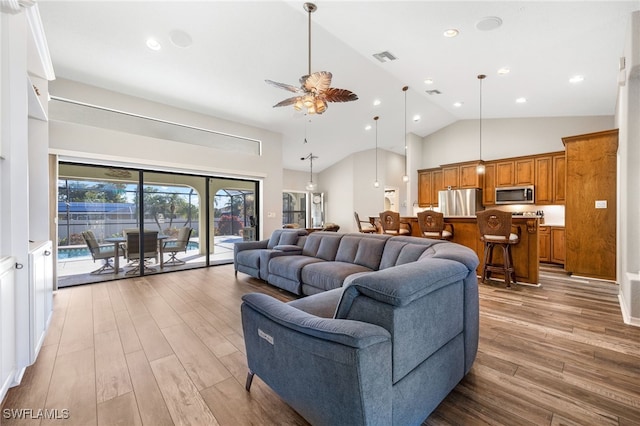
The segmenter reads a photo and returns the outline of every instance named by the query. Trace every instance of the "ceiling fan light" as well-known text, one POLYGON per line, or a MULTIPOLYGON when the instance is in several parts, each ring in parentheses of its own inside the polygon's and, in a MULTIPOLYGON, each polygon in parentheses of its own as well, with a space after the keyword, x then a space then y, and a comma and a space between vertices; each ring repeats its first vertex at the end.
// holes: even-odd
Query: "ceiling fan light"
POLYGON ((305 95, 303 99, 303 105, 308 108, 313 107, 315 103, 315 99, 312 94, 311 96, 309 93, 309 95, 305 95))
POLYGON ((295 110, 300 111, 302 110, 303 104, 301 97, 297 98, 293 106, 295 110))
POLYGON ((316 112, 319 114, 321 114, 326 111, 327 107, 327 104, 321 99, 316 99, 315 108, 316 112))

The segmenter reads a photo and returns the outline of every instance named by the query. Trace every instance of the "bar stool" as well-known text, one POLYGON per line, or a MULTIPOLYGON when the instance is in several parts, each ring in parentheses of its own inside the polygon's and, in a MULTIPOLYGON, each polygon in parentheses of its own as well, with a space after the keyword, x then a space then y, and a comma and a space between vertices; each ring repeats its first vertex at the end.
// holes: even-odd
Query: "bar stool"
POLYGON ((359 216, 357 212, 354 212, 354 217, 357 224, 358 229, 360 233, 377 233, 377 229, 369 222, 360 220, 359 216))
POLYGON ((453 226, 450 224, 445 224, 443 213, 438 212, 431 210, 427 210, 417 213, 417 221, 423 237, 435 239, 450 240, 453 238, 453 226), (445 230, 446 226, 451 230, 445 230))
POLYGON ((380 213, 380 222, 383 229, 383 234, 398 235, 411 235, 412 231, 410 223, 402 222, 400 220, 400 213, 387 210, 380 213), (404 225, 405 227, 401 226, 404 225))
POLYGON ((511 287, 511 281, 517 283, 511 250, 511 246, 519 243, 520 240, 518 228, 518 234, 511 232, 512 224, 512 217, 511 212, 507 212, 494 209, 488 210, 477 212, 477 221, 480 233, 480 238, 484 243, 484 262, 482 276, 482 283, 491 278, 491 272, 500 272, 504 274, 507 289, 511 287), (503 251, 503 264, 493 263, 493 250, 495 246, 500 246, 503 251))

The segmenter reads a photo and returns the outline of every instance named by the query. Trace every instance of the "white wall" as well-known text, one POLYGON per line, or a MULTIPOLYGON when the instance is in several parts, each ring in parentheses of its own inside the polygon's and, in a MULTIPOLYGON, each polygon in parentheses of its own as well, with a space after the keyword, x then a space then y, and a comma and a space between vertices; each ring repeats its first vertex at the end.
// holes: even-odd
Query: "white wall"
MULTIPOLYGON (((587 116, 583 117, 555 117, 496 119, 482 119, 482 160, 490 160, 565 150, 561 138, 576 135, 612 129, 615 125, 613 116, 587 116)), ((425 169, 442 165, 479 159, 479 131, 478 120, 460 120, 428 136, 423 139, 421 168, 425 169)))
POLYGON ((354 204, 354 180, 355 176, 353 155, 346 158, 320 172, 320 182, 317 191, 325 193, 325 212, 326 222, 330 222, 335 223, 340 226, 339 232, 354 232, 355 222, 353 218, 354 204))
POLYGON ((624 321, 640 327, 640 195, 638 191, 640 184, 640 170, 637 166, 640 162, 640 101, 640 11, 633 12, 624 52, 627 66, 620 76, 621 83, 618 94, 616 122, 619 130, 618 171, 618 218, 617 273, 620 286, 620 300, 624 321))
POLYGON ((50 84, 50 93, 55 96, 178 123, 261 140, 263 145, 262 156, 218 150, 199 145, 154 138, 68 122, 50 121, 50 152, 66 158, 77 158, 89 163, 93 161, 106 162, 160 170, 171 170, 209 175, 250 178, 261 182, 260 189, 263 208, 259 215, 262 237, 268 236, 276 229, 281 227, 282 184, 283 180, 281 136, 273 132, 196 113, 67 80, 58 79, 50 84))

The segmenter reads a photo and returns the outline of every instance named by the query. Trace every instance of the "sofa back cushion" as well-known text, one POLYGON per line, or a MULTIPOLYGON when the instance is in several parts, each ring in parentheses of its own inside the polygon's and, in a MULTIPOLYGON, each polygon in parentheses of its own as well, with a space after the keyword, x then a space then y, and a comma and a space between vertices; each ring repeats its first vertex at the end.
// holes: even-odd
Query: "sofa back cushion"
MULTIPOLYGON (((385 269, 390 267, 402 265, 408 263, 414 262, 426 255, 433 254, 433 243, 437 243, 438 241, 426 239, 422 239, 427 243, 423 244, 419 241, 414 242, 399 240, 399 241, 393 238, 386 243, 384 250, 383 255, 379 269, 385 269)), ((420 240, 420 238, 415 238, 416 240, 420 240)))
POLYGON ((314 257, 328 261, 334 261, 341 240, 344 234, 338 234, 334 232, 322 231, 310 233, 307 238, 303 247, 302 255, 314 257))
POLYGON ((390 237, 386 235, 368 235, 359 233, 357 234, 347 234, 341 239, 336 256, 335 260, 364 266, 370 269, 378 270, 386 242, 390 237))
POLYGON ((307 231, 303 229, 276 229, 272 234, 267 244, 267 248, 272 249, 278 245, 296 245, 299 236, 306 235, 307 231))

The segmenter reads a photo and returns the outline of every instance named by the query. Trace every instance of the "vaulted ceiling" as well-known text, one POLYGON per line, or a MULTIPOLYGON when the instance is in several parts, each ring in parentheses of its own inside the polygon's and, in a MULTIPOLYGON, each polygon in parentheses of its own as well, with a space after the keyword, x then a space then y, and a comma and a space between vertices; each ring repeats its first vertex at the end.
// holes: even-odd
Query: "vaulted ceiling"
POLYGON ((383 148, 403 154, 405 117, 402 87, 408 84, 406 130, 423 137, 458 120, 479 118, 479 74, 484 74, 482 118, 614 115, 620 64, 631 12, 640 9, 640 1, 469 1, 318 1, 312 20, 311 70, 333 72, 332 86, 354 91, 360 100, 346 103, 332 103, 323 115, 304 115, 290 107, 271 107, 292 93, 265 84, 265 79, 295 85, 307 71, 308 16, 301 1, 69 1, 43 0, 38 2, 56 76, 283 133, 283 167, 306 171, 308 164, 299 160, 310 152, 318 156, 313 169, 319 171, 354 152, 374 148, 374 132, 364 128, 380 115, 378 143, 383 148), (387 51, 398 59, 381 63, 372 55, 387 51), (152 51, 145 43, 153 37, 162 48, 152 51), (444 37, 446 29, 458 29, 457 37, 444 37), (569 82, 574 75, 584 78, 580 83, 569 82))

